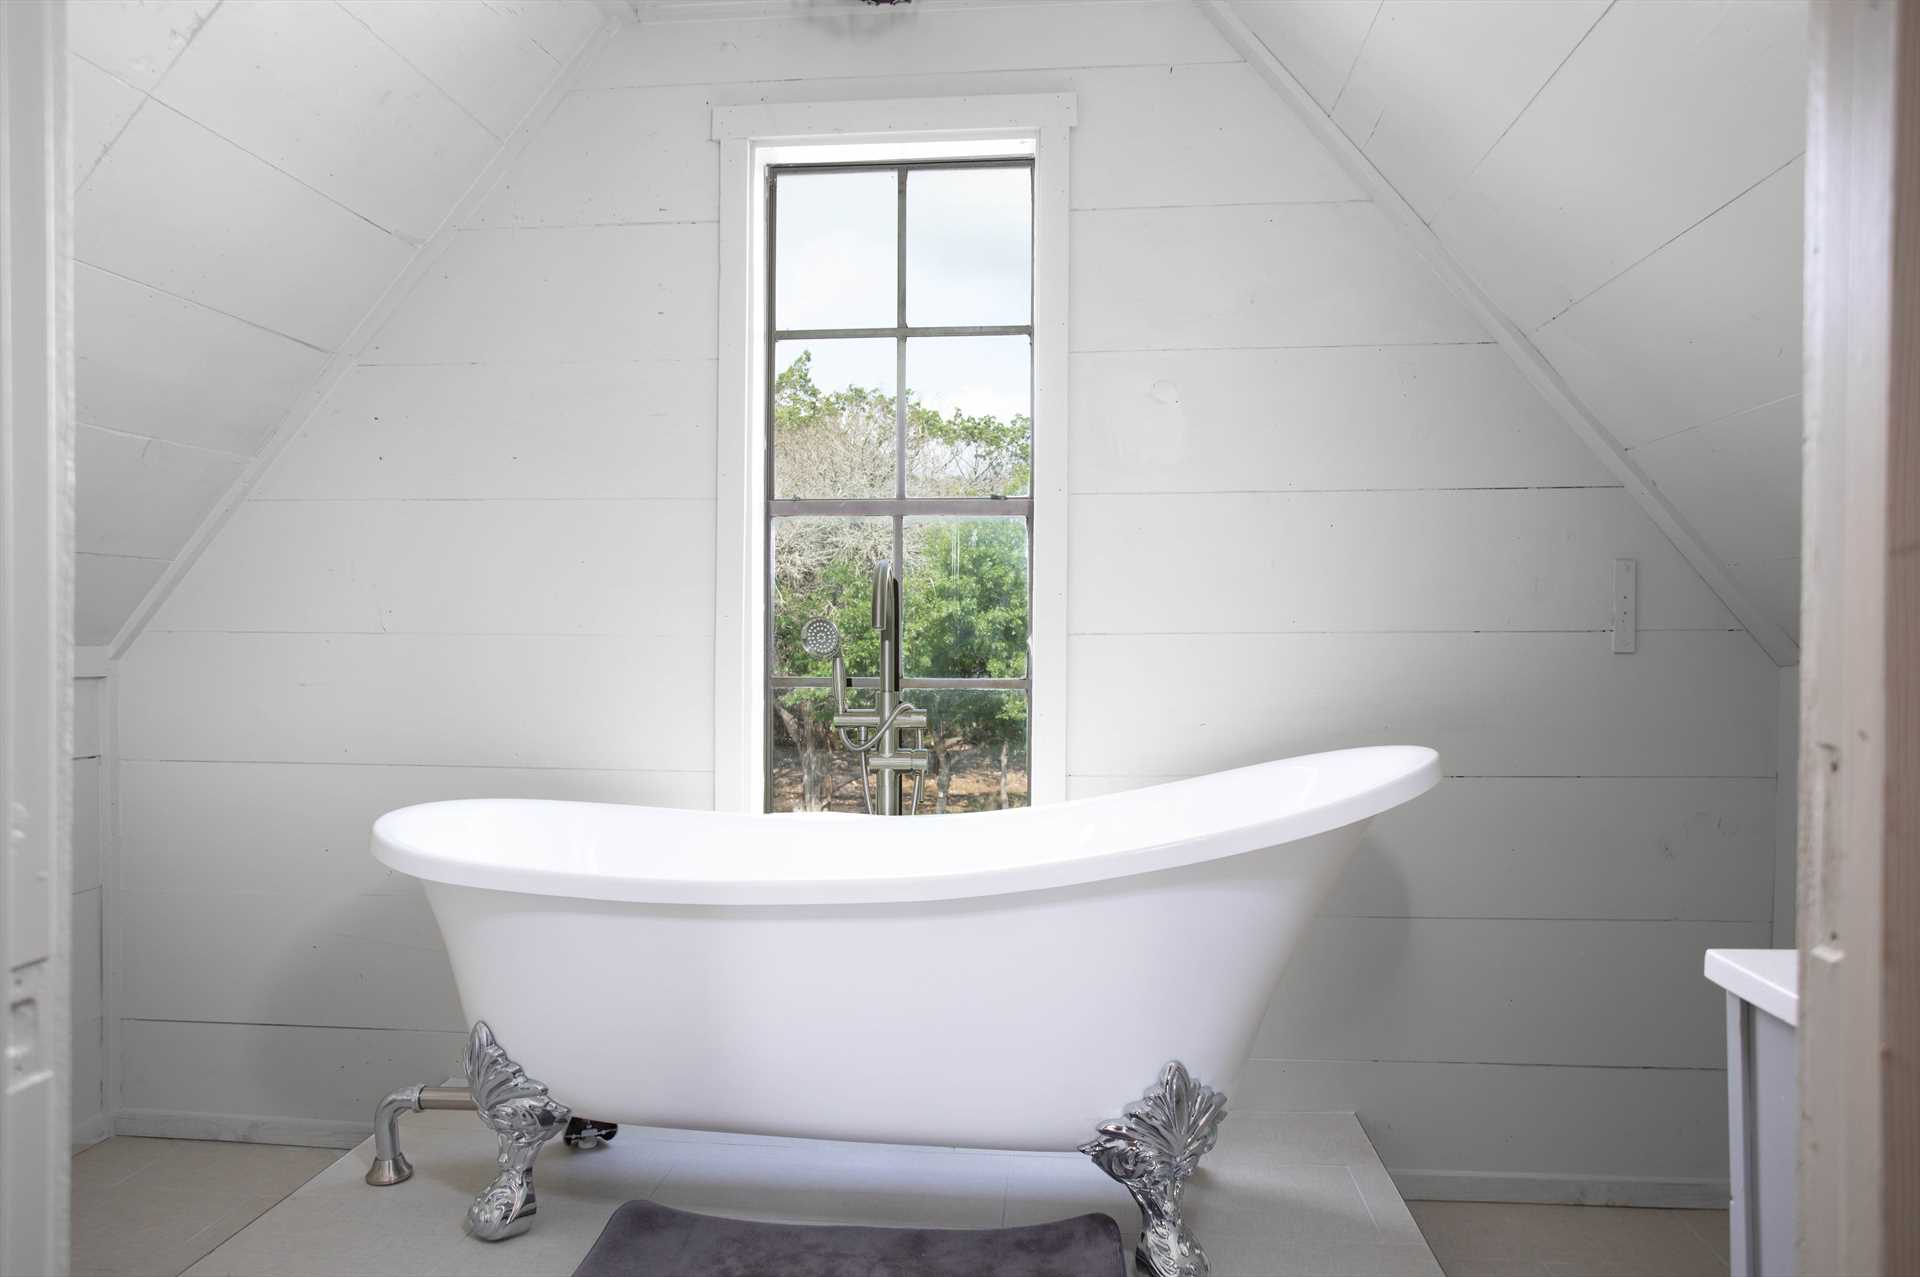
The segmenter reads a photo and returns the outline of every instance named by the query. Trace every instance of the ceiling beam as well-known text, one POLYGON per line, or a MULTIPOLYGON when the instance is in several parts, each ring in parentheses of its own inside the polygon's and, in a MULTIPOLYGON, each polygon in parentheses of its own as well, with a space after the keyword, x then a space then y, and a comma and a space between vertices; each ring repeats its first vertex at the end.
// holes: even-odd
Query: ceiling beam
POLYGON ((1529 337, 1494 301, 1449 251, 1420 216, 1236 12, 1229 0, 1199 0, 1201 7, 1232 46, 1294 112, 1447 287, 1479 321, 1545 401, 1616 478, 1778 666, 1797 665, 1800 651, 1793 637, 1756 607, 1694 530, 1566 382, 1529 337))

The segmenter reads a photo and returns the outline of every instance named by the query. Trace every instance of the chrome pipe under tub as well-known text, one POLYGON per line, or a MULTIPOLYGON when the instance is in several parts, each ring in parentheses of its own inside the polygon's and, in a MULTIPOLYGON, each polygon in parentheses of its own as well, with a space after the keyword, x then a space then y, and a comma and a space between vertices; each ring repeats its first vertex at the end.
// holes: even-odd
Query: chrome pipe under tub
POLYGON ((381 1101, 376 1110, 374 1128, 375 1153, 373 1161, 365 1177, 365 1182, 373 1186, 391 1186, 405 1181, 413 1175, 413 1168, 399 1148, 397 1123, 403 1114, 431 1110, 473 1110, 476 1105, 469 1087, 415 1085, 397 1090, 381 1101))

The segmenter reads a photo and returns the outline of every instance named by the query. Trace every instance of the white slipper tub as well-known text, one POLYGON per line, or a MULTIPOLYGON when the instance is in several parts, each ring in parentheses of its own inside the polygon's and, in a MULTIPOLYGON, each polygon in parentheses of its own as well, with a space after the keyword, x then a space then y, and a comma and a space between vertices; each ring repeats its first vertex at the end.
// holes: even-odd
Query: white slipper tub
MULTIPOLYGON (((1371 818, 1428 790, 1438 778, 1437 755, 1422 747, 1373 747, 1295 758, 1092 799, 1015 811, 903 819, 809 815, 745 815, 555 801, 479 800, 431 803, 390 812, 374 825, 374 856, 423 882, 445 940, 467 1020, 486 1023, 514 1056, 476 1040, 476 1069, 524 1069, 521 1092, 598 1121, 850 1140, 1036 1150, 1074 1149, 1175 1059, 1197 1076, 1229 1083, 1245 1059, 1283 965, 1371 818)), ((523 1229, 524 1202, 505 1221, 469 1221, 483 1235, 523 1229)))

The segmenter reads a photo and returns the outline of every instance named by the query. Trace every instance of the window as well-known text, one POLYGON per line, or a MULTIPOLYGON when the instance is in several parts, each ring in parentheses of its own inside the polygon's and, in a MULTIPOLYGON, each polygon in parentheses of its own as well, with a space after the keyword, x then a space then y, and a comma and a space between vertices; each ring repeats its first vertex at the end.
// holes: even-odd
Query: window
POLYGON ((877 686, 878 642, 870 617, 870 565, 890 559, 902 576, 903 691, 929 715, 930 767, 919 809, 923 813, 1016 807, 1029 801, 1034 464, 1033 387, 1033 162, 1027 158, 769 166, 766 171, 767 263, 764 484, 766 807, 771 810, 863 810, 860 765, 831 729, 830 663, 803 651, 799 629, 815 615, 836 621, 856 688, 877 686))
MULTIPOLYGON (((994 702, 1025 713, 1029 801, 1048 804, 1066 797, 1068 731, 1066 606, 1070 551, 1067 309, 1069 242, 1070 134, 1078 112, 1074 93, 1064 92, 716 105, 711 133, 720 146, 716 487, 712 750, 715 806, 732 811, 767 810, 774 761, 774 694, 825 688, 824 669, 774 669, 773 537, 776 502, 812 500, 800 515, 884 519, 890 549, 893 515, 900 514, 903 559, 923 520, 956 519, 978 511, 1016 521, 1026 544, 1028 653, 1020 675, 969 677, 967 687, 906 687, 916 697, 938 690, 1025 693, 994 702), (783 496, 772 484, 776 332, 844 352, 863 339, 895 344, 891 379, 875 387, 882 402, 904 383, 919 402, 933 403, 924 353, 903 371, 898 354, 904 336, 911 355, 932 341, 911 330, 945 326, 956 337, 1030 334, 1030 478, 1027 493, 979 496, 956 513, 891 507, 868 515, 838 513, 824 502, 870 500, 875 496, 783 496), (903 224, 898 172, 906 167, 909 186, 961 168, 941 161, 967 161, 984 168, 1027 172, 1031 242, 1021 260, 1031 279, 1025 319, 981 321, 979 310, 930 319, 917 306, 937 300, 941 261, 901 252, 921 231, 903 224), (893 203, 849 211, 834 252, 861 253, 850 231, 860 225, 880 236, 879 247, 840 264, 843 276, 815 304, 870 308, 890 277, 895 307, 872 318, 775 316, 774 296, 796 297, 794 276, 776 280, 774 187, 807 174, 852 177, 861 170, 893 175, 893 203), (881 282, 860 293, 851 262, 868 264, 881 282), (904 282, 915 308, 902 314, 898 293, 904 282)), ((851 617, 838 610, 856 672, 863 674, 858 602, 851 617)), ((993 478, 978 468, 987 458, 956 454, 965 465, 946 492, 966 492, 963 480, 993 478)), ((926 484, 902 494, 899 484, 877 498, 932 502, 926 484)), ((971 289, 968 307, 993 307, 1004 291, 971 289)), ((815 767, 837 765, 831 750, 789 760, 815 767)), ((981 766, 977 750, 956 761, 956 778, 981 766)), ((829 370, 810 359, 807 374, 816 391, 829 370)), ((795 200, 789 185, 781 212, 791 234, 795 200)), ((931 680, 926 664, 906 671, 911 684, 931 680)), ((847 385, 888 373, 884 359, 847 385)), ((1009 803, 1019 778, 1009 741, 1009 803)), ((947 654, 929 653, 929 662, 947 668, 947 654)), ((977 777, 958 791, 970 803, 977 777)), ((788 271, 804 260, 788 252, 788 271)))

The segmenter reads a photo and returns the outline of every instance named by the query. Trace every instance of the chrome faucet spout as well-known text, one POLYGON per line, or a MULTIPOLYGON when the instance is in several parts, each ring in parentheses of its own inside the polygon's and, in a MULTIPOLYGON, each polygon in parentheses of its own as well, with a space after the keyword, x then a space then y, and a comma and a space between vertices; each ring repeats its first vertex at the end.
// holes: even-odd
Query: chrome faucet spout
POLYGON ((901 682, 901 629, 900 584, 889 560, 881 559, 874 563, 872 571, 872 612, 874 628, 881 636, 881 690, 883 694, 899 693, 901 682))
POLYGON ((875 560, 872 570, 872 623, 875 630, 885 634, 893 623, 894 611, 891 605, 892 568, 889 559, 875 560))

